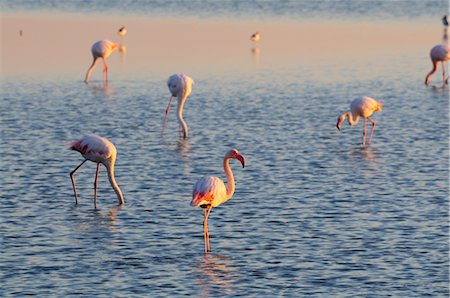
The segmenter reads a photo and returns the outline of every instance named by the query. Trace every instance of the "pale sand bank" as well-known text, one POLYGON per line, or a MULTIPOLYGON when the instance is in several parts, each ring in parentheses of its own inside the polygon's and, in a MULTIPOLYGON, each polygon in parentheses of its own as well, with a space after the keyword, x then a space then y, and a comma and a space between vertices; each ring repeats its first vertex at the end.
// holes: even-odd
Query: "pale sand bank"
POLYGON ((93 41, 105 38, 127 46, 126 56, 114 53, 109 59, 110 70, 133 73, 168 74, 174 72, 215 71, 230 70, 245 71, 257 64, 269 67, 295 67, 341 63, 363 63, 397 55, 416 55, 423 52, 426 58, 430 48, 442 40, 442 28, 437 24, 425 21, 409 22, 385 22, 299 21, 248 22, 237 20, 223 20, 163 19, 126 17, 86 16, 67 14, 2 14, 1 57, 1 74, 55 73, 78 74, 82 79, 92 60, 90 50, 93 41), (256 47, 248 38, 256 31, 261 32, 261 40, 256 47), (128 34, 122 38, 115 33, 124 24, 128 29, 128 34), (18 33, 22 30, 22 36, 18 33))

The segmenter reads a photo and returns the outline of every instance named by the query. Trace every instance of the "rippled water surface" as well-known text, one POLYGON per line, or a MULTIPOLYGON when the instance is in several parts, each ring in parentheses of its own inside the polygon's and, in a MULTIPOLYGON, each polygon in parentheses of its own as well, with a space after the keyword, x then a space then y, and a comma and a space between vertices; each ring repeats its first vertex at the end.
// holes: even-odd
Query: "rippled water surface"
MULTIPOLYGON (((448 134, 449 112, 448 89, 439 88, 439 74, 432 78, 434 87, 425 88, 423 80, 431 65, 426 54, 430 45, 424 45, 424 50, 410 48, 402 54, 385 52, 384 58, 368 64, 357 60, 352 64, 337 60, 316 69, 312 64, 288 67, 265 63, 263 49, 258 63, 242 72, 231 69, 212 74, 209 65, 199 66, 193 75, 196 84, 183 112, 191 133, 187 140, 178 139, 178 126, 173 107, 164 134, 160 134, 164 112, 169 96, 165 81, 170 73, 154 70, 149 74, 121 72, 116 55, 110 59, 111 80, 108 86, 101 83, 99 69, 88 86, 82 82, 86 64, 61 75, 54 73, 2 75, 0 116, 1 130, 1 154, 0 181, 2 197, 1 234, 1 296, 90 296, 157 297, 185 295, 197 297, 265 296, 380 297, 393 295, 404 297, 448 297, 448 225, 449 155, 448 134), (223 178, 222 159, 225 152, 234 146, 246 157, 245 169, 235 162, 230 163, 236 178, 236 193, 232 199, 211 212, 209 223, 212 253, 203 254, 202 211, 189 206, 193 184, 204 175, 216 175, 223 178), (79 204, 75 206, 69 174, 83 159, 77 152, 67 150, 67 144, 90 131, 111 139, 117 148, 116 178, 125 196, 125 206, 115 206, 117 199, 109 185, 105 169, 100 169, 98 211, 93 209, 93 183, 96 165, 88 162, 76 173, 79 204), (361 147, 362 123, 354 127, 344 126, 340 133, 335 128, 337 116, 348 108, 351 100, 360 95, 372 96, 383 103, 383 111, 375 113, 376 128, 371 146, 361 147)), ((247 51, 248 63, 255 64, 254 57, 247 51)))

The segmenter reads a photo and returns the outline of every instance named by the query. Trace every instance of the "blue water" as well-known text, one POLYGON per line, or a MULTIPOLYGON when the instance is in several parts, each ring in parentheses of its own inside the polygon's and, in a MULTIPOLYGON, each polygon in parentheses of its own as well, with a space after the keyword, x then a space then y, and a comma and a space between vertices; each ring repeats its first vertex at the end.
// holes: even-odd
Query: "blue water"
MULTIPOLYGON (((424 55, 416 57, 414 50, 401 56, 388 55, 368 71, 365 63, 349 65, 337 62, 328 68, 334 79, 309 76, 314 70, 263 65, 246 72, 209 73, 207 67, 194 78, 196 83, 183 111, 191 133, 188 140, 178 139, 178 125, 172 109, 164 135, 160 131, 169 94, 162 73, 128 75, 115 71, 108 87, 99 82, 99 71, 89 85, 82 83, 83 73, 73 70, 62 76, 46 73, 39 75, 3 75, 1 85, 0 123, 1 127, 1 213, 0 296, 13 298, 35 293, 40 297, 84 296, 127 297, 168 297, 181 296, 206 297, 386 297, 448 297, 449 123, 448 89, 438 87, 439 74, 433 77, 435 87, 425 88, 422 81, 431 64, 424 55), (193 184, 205 174, 223 177, 222 158, 227 149, 236 147, 246 158, 246 167, 231 163, 236 178, 236 193, 232 199, 211 212, 209 223, 212 253, 203 254, 202 211, 189 206, 193 184), (115 195, 109 185, 104 167, 100 172, 97 210, 93 209, 94 163, 86 163, 76 174, 79 204, 75 206, 69 174, 82 160, 79 153, 67 150, 67 144, 90 131, 109 138, 117 147, 116 177, 125 197, 125 205, 117 208, 115 195), (347 109, 351 100, 358 95, 369 95, 383 102, 383 111, 373 115, 377 124, 371 146, 361 148, 362 124, 337 131, 335 126, 338 113, 347 109), (358 79, 352 74, 364 74, 358 79)), ((369 2, 387 5, 392 2, 369 2)))
POLYGON ((74 1, 69 0, 57 1, 39 0, 35 1, 19 0, 8 0, 0 2, 0 10, 5 11, 49 11, 93 14, 97 13, 108 14, 129 14, 153 16, 171 16, 209 18, 225 17, 258 19, 265 18, 285 18, 292 19, 305 18, 370 19, 403 18, 412 19, 420 17, 441 17, 448 12, 448 1, 444 0, 353 0, 328 1, 298 0, 271 1, 259 0, 252 0, 248 1, 236 0, 217 1, 213 0, 102 0, 92 0, 74 1))

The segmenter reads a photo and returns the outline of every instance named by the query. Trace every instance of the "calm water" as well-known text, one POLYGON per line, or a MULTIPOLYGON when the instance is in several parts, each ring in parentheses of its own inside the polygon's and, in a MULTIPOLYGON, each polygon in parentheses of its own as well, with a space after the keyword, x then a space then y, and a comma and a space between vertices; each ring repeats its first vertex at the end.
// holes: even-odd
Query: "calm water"
POLYGON ((94 1, 88 0, 73 1, 69 0, 54 1, 42 0, 29 1, 25 0, 5 0, 0 3, 0 8, 4 11, 51 11, 56 12, 61 11, 75 13, 113 13, 121 15, 125 13, 152 16, 190 16, 204 18, 230 17, 239 18, 277 18, 281 17, 288 18, 327 18, 352 19, 367 18, 371 19, 382 18, 414 18, 426 16, 441 16, 448 11, 448 0, 352 0, 329 1, 293 0, 273 1, 251 0, 246 1, 238 0, 217 1, 211 0, 99 0, 94 1))
MULTIPOLYGON (((148 75, 114 72, 108 88, 98 81, 101 72, 95 72, 91 85, 82 84, 85 68, 68 70, 67 74, 2 75, 0 115, 1 131, 1 155, 0 182, 2 186, 1 247, 1 296, 89 296, 158 297, 187 295, 197 297, 252 296, 380 297, 385 296, 420 297, 448 297, 448 232, 449 149, 448 136, 449 110, 448 89, 425 88, 422 82, 431 65, 426 54, 420 55, 422 49, 411 49, 402 55, 391 54, 373 64, 336 62, 325 66, 328 76, 313 68, 283 67, 264 63, 263 51, 258 65, 243 72, 229 70, 211 74, 207 65, 196 73, 193 91, 185 106, 184 115, 190 130, 189 140, 178 140, 178 126, 173 107, 164 136, 160 131, 169 94, 165 82, 167 73, 155 71, 148 75), (83 160, 78 153, 67 150, 67 143, 89 131, 109 138, 118 148, 116 177, 125 197, 125 206, 114 206, 117 199, 108 182, 104 167, 100 171, 98 210, 93 209, 93 182, 96 165, 87 162, 76 174, 80 203, 75 207, 69 173, 83 160), (212 212, 209 223, 212 253, 203 254, 202 211, 189 206, 193 184, 206 173, 224 178, 221 158, 233 146, 246 156, 246 168, 232 162, 236 183, 236 193, 232 199, 212 212), (369 95, 383 102, 383 111, 375 114, 377 123, 372 146, 361 148, 362 124, 337 131, 335 126, 338 113, 347 109, 351 100, 358 95, 369 95)), ((110 67, 119 61, 112 55, 110 67)), ((437 84, 439 75, 432 78, 437 84)))

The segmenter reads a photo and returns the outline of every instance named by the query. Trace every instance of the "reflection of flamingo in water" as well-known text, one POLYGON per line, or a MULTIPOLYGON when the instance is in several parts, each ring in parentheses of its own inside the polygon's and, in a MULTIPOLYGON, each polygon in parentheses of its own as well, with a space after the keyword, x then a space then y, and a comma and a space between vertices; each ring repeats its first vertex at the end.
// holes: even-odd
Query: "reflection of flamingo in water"
POLYGON ((448 83, 448 78, 446 78, 445 65, 445 61, 448 61, 450 58, 450 50, 449 46, 445 45, 437 45, 432 48, 430 52, 430 56, 433 66, 432 70, 428 73, 425 79, 425 84, 427 85, 429 84, 429 80, 432 74, 436 72, 438 65, 440 61, 442 65, 442 69, 443 83, 444 85, 448 83))
POLYGON ((107 169, 109 181, 117 196, 120 205, 124 203, 124 199, 121 191, 114 177, 114 168, 116 159, 117 151, 114 145, 107 139, 93 134, 83 136, 80 140, 69 143, 69 149, 77 151, 86 159, 80 164, 70 173, 75 197, 75 203, 78 204, 78 200, 77 195, 74 177, 74 173, 88 160, 98 163, 94 183, 94 207, 96 210, 96 196, 98 185, 98 175, 101 162, 107 169))
POLYGON ((175 95, 178 99, 178 105, 177 116, 180 126, 183 130, 183 134, 184 138, 188 138, 188 128, 186 123, 183 118, 182 114, 184 105, 186 99, 190 94, 192 90, 192 84, 194 84, 193 79, 186 75, 182 74, 175 74, 170 76, 167 82, 168 87, 170 91, 171 95, 168 106, 167 107, 163 125, 161 133, 163 132, 167 118, 171 102, 175 95))
POLYGON ((209 235, 207 221, 212 208, 220 205, 228 200, 233 196, 235 189, 234 177, 229 165, 229 159, 236 159, 240 161, 243 167, 245 166, 245 159, 235 148, 227 152, 223 161, 223 165, 228 183, 226 188, 223 181, 217 177, 205 176, 196 183, 193 190, 193 198, 191 202, 191 206, 195 207, 199 206, 203 208, 204 212, 204 230, 205 252, 210 252, 209 235))
POLYGON ((364 122, 363 139, 362 144, 365 145, 366 133, 366 118, 372 123, 372 127, 369 138, 368 143, 369 145, 371 140, 373 132, 375 128, 376 123, 370 116, 376 111, 382 111, 382 104, 369 97, 362 97, 352 101, 351 106, 350 104, 351 111, 343 113, 338 119, 336 126, 340 131, 342 122, 348 117, 348 123, 352 126, 357 124, 360 118, 360 117, 364 118, 364 122))
POLYGON ((106 58, 114 51, 120 47, 116 44, 108 40, 102 40, 95 42, 92 46, 91 50, 93 57, 93 61, 87 72, 86 76, 84 81, 87 83, 95 67, 98 62, 99 57, 103 60, 104 69, 103 67, 103 79, 106 83, 108 80, 108 74, 107 76, 108 67, 106 63, 106 58))

